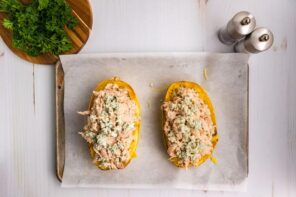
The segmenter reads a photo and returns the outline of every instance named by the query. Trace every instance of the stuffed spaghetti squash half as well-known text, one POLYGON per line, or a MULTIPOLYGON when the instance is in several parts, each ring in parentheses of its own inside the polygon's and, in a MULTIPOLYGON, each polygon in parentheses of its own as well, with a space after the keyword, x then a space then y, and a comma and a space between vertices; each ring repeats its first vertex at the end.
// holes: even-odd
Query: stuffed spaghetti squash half
POLYGON ((79 134, 88 142, 90 154, 94 164, 100 169, 103 170, 122 169, 126 167, 136 155, 136 150, 140 133, 140 105, 136 95, 132 87, 127 83, 117 78, 112 78, 101 82, 97 85, 91 97, 88 110, 84 112, 80 112, 80 114, 87 116, 87 122, 83 129, 79 134))
POLYGON ((193 166, 197 167, 206 161, 207 159, 212 158, 212 153, 218 141, 217 129, 214 108, 209 97, 202 87, 194 82, 180 81, 181 82, 176 82, 170 85, 165 96, 163 106, 162 104, 163 127, 163 133, 165 145, 171 162, 178 167, 183 168, 187 168, 193 166))

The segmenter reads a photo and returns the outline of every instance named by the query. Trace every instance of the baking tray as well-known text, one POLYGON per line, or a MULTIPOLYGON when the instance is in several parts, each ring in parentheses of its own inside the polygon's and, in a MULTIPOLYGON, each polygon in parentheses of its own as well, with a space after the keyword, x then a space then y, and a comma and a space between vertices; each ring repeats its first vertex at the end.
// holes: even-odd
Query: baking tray
POLYGON ((64 110, 64 104, 63 100, 64 96, 64 72, 60 61, 59 60, 56 64, 55 71, 55 78, 56 86, 55 84, 56 102, 56 151, 55 149, 56 155, 56 173, 57 177, 60 182, 62 181, 63 174, 65 161, 65 131, 64 110))
MULTIPOLYGON (((65 129, 64 108, 64 71, 62 65, 60 61, 58 61, 55 66, 55 80, 56 112, 56 132, 55 130, 56 137, 55 135, 56 141, 55 147, 56 159, 56 173, 57 179, 61 182, 62 182, 65 162, 65 129)), ((247 120, 249 124, 249 66, 248 68, 248 88, 247 94, 248 100, 247 105, 248 113, 247 120)), ((247 152, 248 158, 249 156, 249 135, 247 132, 247 152)), ((249 158, 247 160, 247 173, 249 173, 249 158)))

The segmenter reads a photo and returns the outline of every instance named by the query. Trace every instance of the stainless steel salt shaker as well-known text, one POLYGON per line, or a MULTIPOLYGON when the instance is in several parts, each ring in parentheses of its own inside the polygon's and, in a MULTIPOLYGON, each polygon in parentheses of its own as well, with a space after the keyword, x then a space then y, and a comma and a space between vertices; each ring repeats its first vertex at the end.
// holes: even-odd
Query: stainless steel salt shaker
POLYGON ((256 28, 251 34, 246 37, 246 39, 240 41, 234 46, 234 50, 237 52, 250 53, 257 53, 262 52, 267 50, 272 46, 274 39, 273 33, 269 30, 268 29, 263 27, 258 27, 260 28, 256 28))
POLYGON ((223 43, 227 45, 231 45, 245 37, 245 36, 249 34, 255 29, 256 25, 256 21, 253 15, 250 13, 246 11, 241 11, 233 16, 231 20, 228 22, 226 26, 220 29, 218 33, 219 40, 223 43))

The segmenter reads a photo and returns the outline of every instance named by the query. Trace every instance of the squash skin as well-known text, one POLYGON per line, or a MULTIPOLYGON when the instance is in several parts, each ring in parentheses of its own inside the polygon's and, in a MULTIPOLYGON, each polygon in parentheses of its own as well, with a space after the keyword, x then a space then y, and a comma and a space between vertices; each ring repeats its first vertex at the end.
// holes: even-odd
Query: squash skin
MULTIPOLYGON (((164 98, 164 102, 167 102, 172 100, 172 93, 177 89, 181 87, 190 88, 195 90, 199 95, 201 100, 203 100, 208 107, 211 113, 211 118, 213 123, 215 127, 215 131, 213 135, 212 136, 212 140, 213 148, 210 154, 204 155, 198 162, 194 163, 191 162, 188 167, 192 167, 193 166, 197 167, 204 163, 207 160, 212 157, 212 154, 218 142, 219 138, 217 131, 216 117, 215 114, 214 108, 210 99, 208 95, 204 89, 198 84, 193 82, 185 81, 178 81, 180 82, 175 82, 170 85, 168 89, 164 98)), ((171 158, 173 159, 169 159, 174 165, 180 168, 185 168, 185 166, 178 163, 178 158, 171 158)), ((164 111, 162 111, 162 124, 163 128, 164 128, 164 124, 166 121, 166 117, 164 111)), ((164 133, 164 129, 163 130, 162 132, 163 136, 164 142, 166 149, 168 148, 167 141, 167 139, 164 133)))
MULTIPOLYGON (((106 86, 108 84, 115 84, 119 86, 119 88, 122 88, 127 90, 131 100, 135 102, 137 107, 137 110, 135 115, 138 119, 139 120, 134 123, 135 124, 135 128, 133 132, 133 138, 134 138, 130 145, 129 150, 131 157, 129 161, 125 163, 124 162, 124 167, 123 169, 130 163, 132 159, 136 157, 136 151, 138 144, 140 134, 141 122, 140 118, 141 114, 140 109, 140 104, 138 99, 132 87, 127 83, 121 80, 117 77, 113 77, 115 78, 105 80, 97 84, 96 89, 95 87, 94 91, 98 91, 103 90, 106 86)), ((95 156, 95 152, 92 144, 89 144, 89 150, 92 160, 95 156)), ((101 170, 111 170, 101 165, 101 163, 97 161, 97 162, 93 163, 101 170)), ((93 94, 92 95, 89 104, 89 111, 93 105, 94 100, 95 98, 93 94)))

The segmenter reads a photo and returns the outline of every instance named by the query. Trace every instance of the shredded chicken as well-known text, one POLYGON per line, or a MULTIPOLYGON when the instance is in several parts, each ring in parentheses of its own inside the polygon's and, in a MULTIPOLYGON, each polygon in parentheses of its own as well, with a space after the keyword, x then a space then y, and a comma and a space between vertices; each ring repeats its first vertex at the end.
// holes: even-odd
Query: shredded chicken
POLYGON ((78 132, 87 142, 93 145, 93 148, 96 153, 93 162, 95 163, 99 162, 100 165, 108 169, 120 169, 125 167, 124 165, 130 160, 131 156, 129 150, 130 145, 134 139, 133 138, 133 132, 135 128, 135 123, 138 119, 136 115, 137 107, 135 102, 130 98, 127 90, 119 87, 115 84, 106 84, 105 89, 100 91, 94 91, 94 102, 90 110, 90 111, 81 112, 82 115, 87 115, 87 123, 84 127, 82 132, 78 132))
POLYGON ((212 141, 212 137, 215 131, 215 127, 212 121, 209 108, 199 96, 199 95, 195 90, 190 88, 180 87, 173 91, 172 100, 164 103, 162 107, 165 116, 164 131, 167 141, 168 150, 167 151, 171 159, 177 158, 178 164, 186 168, 190 165, 195 165, 204 156, 211 153, 213 148, 212 141))

